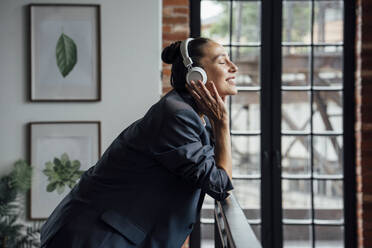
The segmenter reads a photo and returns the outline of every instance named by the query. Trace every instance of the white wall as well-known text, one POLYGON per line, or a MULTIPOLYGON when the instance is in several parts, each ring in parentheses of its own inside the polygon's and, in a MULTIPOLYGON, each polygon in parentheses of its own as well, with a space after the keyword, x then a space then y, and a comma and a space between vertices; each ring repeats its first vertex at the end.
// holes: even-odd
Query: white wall
POLYGON ((0 0, 0 176, 8 172, 15 161, 20 158, 26 159, 28 149, 27 142, 27 123, 34 121, 93 120, 100 120, 102 131, 102 153, 122 130, 131 123, 142 116, 151 105, 160 99, 161 91, 160 73, 161 63, 160 55, 161 51, 161 0, 106 0, 102 1, 94 0, 85 1, 55 0, 42 1, 34 0, 0 0), (102 101, 94 103, 32 103, 28 102, 29 77, 28 58, 29 47, 27 42, 29 21, 27 17, 28 9, 27 4, 32 3, 74 3, 101 4, 101 10, 102 101))

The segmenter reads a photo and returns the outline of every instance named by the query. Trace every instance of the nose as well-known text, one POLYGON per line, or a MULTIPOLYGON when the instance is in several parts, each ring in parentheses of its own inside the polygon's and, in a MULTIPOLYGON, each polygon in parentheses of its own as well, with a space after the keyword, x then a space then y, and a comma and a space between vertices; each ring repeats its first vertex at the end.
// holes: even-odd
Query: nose
POLYGON ((230 72, 234 72, 234 73, 238 71, 238 67, 231 61, 230 62, 230 70, 229 68, 230 72))

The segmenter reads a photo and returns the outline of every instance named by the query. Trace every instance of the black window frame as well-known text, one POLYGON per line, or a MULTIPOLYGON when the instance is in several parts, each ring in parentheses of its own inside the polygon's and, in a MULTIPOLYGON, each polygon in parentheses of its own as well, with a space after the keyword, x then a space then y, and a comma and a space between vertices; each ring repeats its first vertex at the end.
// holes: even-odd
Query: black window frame
MULTIPOLYGON (((275 247, 282 247, 283 241, 282 235, 283 231, 282 215, 281 168, 281 84, 276 82, 281 82, 282 39, 282 10, 282 1, 274 0, 261 0, 261 69, 260 73, 261 79, 261 219, 262 223, 261 230, 262 244, 264 248, 275 247)), ((343 78, 344 82, 342 90, 343 96, 343 164, 344 222, 344 247, 357 247, 356 216, 356 202, 355 141, 354 133, 355 127, 355 79, 354 75, 355 67, 355 29, 356 21, 355 4, 348 0, 339 0, 344 2, 343 68, 343 78)), ((201 0, 190 0, 190 37, 199 37, 201 32, 201 0)), ((200 219, 190 236, 190 248, 200 248, 200 219)), ((324 0, 309 0, 313 4, 324 0)), ((313 247, 315 247, 315 235, 312 235, 313 241, 313 247)), ((231 2, 239 0, 226 0, 231 2)), ((314 234, 314 223, 312 223, 313 230, 314 234)))

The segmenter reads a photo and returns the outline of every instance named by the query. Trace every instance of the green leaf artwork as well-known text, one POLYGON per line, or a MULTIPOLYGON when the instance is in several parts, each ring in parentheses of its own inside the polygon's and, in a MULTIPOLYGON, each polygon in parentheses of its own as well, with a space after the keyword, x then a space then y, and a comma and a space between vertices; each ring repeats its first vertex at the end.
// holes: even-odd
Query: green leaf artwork
POLYGON ((53 162, 49 161, 44 164, 46 168, 42 171, 48 178, 47 192, 52 192, 56 190, 58 194, 62 194, 67 186, 71 189, 76 185, 77 181, 81 176, 84 172, 83 170, 79 170, 81 165, 79 161, 77 160, 70 161, 69 156, 64 152, 59 160, 59 158, 54 158, 53 162))
POLYGON ((68 36, 63 33, 62 33, 57 42, 56 51, 56 57, 57 65, 63 77, 66 77, 72 70, 77 62, 77 47, 74 41, 68 36))

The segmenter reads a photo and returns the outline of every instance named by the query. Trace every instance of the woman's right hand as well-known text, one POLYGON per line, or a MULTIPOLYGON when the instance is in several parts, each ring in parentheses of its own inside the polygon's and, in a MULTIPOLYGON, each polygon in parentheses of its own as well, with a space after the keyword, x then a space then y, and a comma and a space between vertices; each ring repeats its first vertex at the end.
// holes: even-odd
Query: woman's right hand
POLYGON ((206 115, 212 123, 212 125, 228 124, 229 121, 228 114, 225 103, 218 93, 217 89, 212 81, 208 81, 205 86, 199 79, 198 82, 191 81, 191 86, 186 83, 186 88, 195 99, 198 107, 202 113, 206 115), (211 90, 207 89, 210 88, 211 90))
POLYGON ((191 94, 195 99, 198 107, 209 119, 211 123, 213 130, 215 141, 215 157, 216 165, 221 168, 224 169, 229 176, 230 180, 232 180, 232 165, 231 144, 231 140, 229 128, 229 122, 228 113, 225 104, 223 100, 218 93, 214 83, 210 81, 205 85, 200 81, 196 84, 191 80, 191 86, 187 85, 186 87, 191 94))

